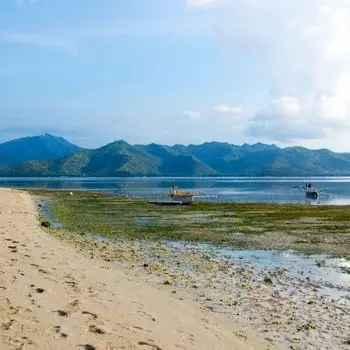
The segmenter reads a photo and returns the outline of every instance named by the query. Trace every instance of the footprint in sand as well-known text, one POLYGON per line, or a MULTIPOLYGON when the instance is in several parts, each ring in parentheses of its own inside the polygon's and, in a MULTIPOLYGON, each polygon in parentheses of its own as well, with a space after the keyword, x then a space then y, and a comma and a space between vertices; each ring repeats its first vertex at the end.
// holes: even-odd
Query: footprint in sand
POLYGON ((93 333, 101 335, 107 333, 104 330, 94 325, 90 325, 89 327, 89 331, 93 333))
POLYGON ((83 315, 87 315, 91 317, 93 319, 97 319, 97 314, 87 311, 83 311, 82 313, 83 315))
POLYGON ((77 312, 80 310, 79 303, 80 305, 80 301, 78 300, 74 300, 74 301, 66 305, 66 306, 65 310, 58 309, 60 310, 55 310, 52 312, 57 312, 58 316, 63 317, 67 317, 72 314, 77 312))
POLYGON ((1 325, 1 329, 3 329, 5 331, 9 330, 14 322, 14 319, 12 319, 6 322, 1 325))
POLYGON ((67 305, 67 309, 72 313, 74 312, 78 312, 80 310, 79 303, 80 305, 80 301, 76 299, 77 300, 75 300, 71 302, 67 305))
POLYGON ((61 326, 55 326, 53 327, 55 332, 55 333, 60 335, 60 337, 65 338, 69 337, 68 336, 68 334, 61 332, 61 326))
POLYGON ((62 310, 58 310, 56 311, 60 317, 67 317, 68 315, 68 313, 66 311, 62 310))
POLYGON ((85 350, 97 350, 95 346, 94 348, 94 346, 89 344, 84 344, 86 345, 77 345, 77 347, 81 347, 85 350))
POLYGON ((152 349, 159 350, 163 350, 160 347, 155 344, 153 344, 149 342, 143 341, 139 341, 138 344, 142 346, 147 346, 151 348, 152 349))
POLYGON ((143 315, 149 318, 154 322, 156 321, 156 318, 149 314, 141 310, 137 311, 138 313, 143 315))

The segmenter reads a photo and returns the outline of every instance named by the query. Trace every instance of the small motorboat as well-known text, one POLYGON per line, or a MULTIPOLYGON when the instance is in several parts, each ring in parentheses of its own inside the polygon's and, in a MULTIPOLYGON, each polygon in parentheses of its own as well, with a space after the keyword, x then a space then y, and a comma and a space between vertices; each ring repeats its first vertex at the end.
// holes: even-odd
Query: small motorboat
POLYGON ((319 196, 318 190, 317 189, 313 187, 311 183, 307 183, 305 186, 305 194, 306 198, 311 199, 312 199, 316 200, 319 196))

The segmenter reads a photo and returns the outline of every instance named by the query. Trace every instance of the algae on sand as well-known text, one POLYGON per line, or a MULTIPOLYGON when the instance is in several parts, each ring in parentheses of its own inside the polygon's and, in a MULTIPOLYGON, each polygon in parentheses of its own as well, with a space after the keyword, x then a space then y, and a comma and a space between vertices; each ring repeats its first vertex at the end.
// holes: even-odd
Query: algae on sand
POLYGON ((196 202, 189 206, 155 206, 142 200, 112 196, 105 193, 80 191, 75 192, 74 196, 70 196, 68 191, 31 191, 31 193, 42 197, 48 203, 51 213, 55 219, 62 223, 63 227, 74 232, 88 232, 112 238, 133 240, 138 239, 165 240, 196 242, 205 242, 229 245, 241 248, 268 249, 293 249, 298 251, 337 254, 345 256, 350 255, 350 231, 349 206, 328 206, 286 205, 259 203, 218 203, 196 202), (239 235, 233 234, 239 231, 239 235))

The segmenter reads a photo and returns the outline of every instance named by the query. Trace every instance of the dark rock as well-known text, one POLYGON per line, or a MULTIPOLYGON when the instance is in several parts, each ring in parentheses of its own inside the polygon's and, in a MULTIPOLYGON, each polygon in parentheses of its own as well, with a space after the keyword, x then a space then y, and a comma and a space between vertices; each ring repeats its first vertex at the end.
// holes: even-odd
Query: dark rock
POLYGON ((51 227, 51 223, 48 221, 42 221, 41 224, 42 227, 47 227, 47 228, 51 227))
POLYGON ((271 278, 272 277, 266 276, 264 278, 264 283, 267 284, 272 284, 273 282, 271 278))

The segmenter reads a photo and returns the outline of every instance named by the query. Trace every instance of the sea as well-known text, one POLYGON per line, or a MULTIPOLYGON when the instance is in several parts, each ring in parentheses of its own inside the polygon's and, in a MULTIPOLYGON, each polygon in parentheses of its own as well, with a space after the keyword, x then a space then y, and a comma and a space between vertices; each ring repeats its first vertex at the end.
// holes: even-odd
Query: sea
POLYGON ((82 190, 102 191, 112 194, 138 198, 143 198, 147 200, 154 199, 162 195, 166 196, 169 191, 172 179, 180 190, 192 191, 196 193, 195 201, 241 202, 264 202, 280 204, 291 203, 303 203, 331 205, 350 205, 350 177, 220 177, 180 177, 176 178, 160 177, 88 177, 81 178, 58 177, 34 178, 0 178, 0 187, 4 187, 20 189, 36 189, 69 190, 73 191, 82 190), (306 183, 310 183, 319 191, 319 199, 312 201, 308 200, 305 196, 304 188, 306 183))

